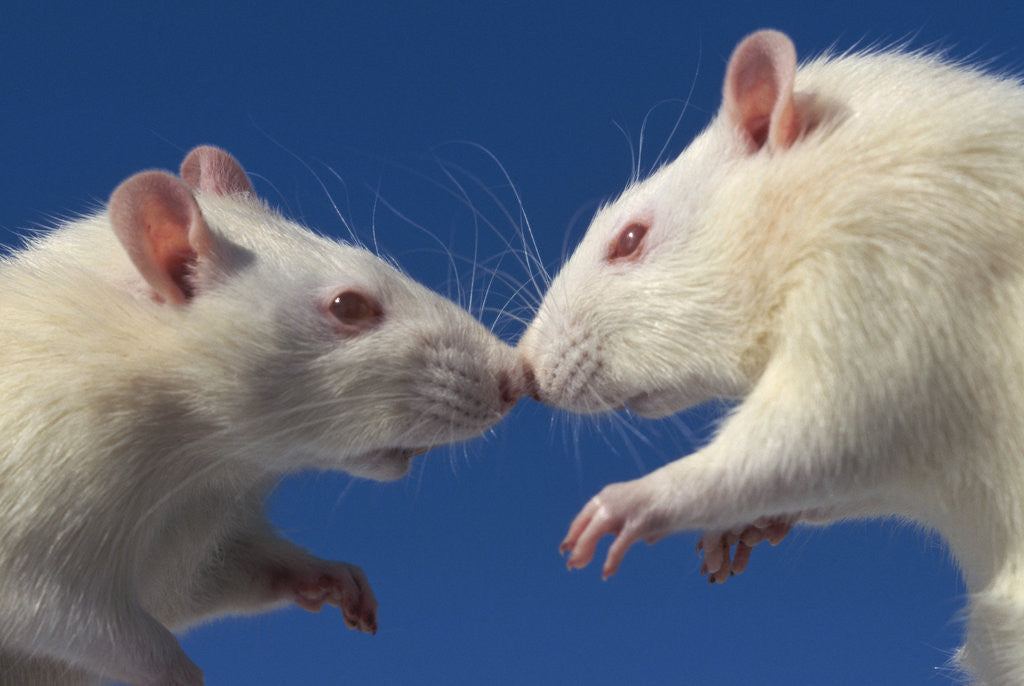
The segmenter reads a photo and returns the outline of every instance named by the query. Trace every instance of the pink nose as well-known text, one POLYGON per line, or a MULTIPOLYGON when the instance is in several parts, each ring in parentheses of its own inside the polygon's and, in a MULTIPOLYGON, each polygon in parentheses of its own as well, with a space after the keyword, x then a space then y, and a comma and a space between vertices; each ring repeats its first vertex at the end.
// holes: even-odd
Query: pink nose
POLYGON ((528 396, 538 400, 537 384, 532 368, 526 363, 521 363, 512 373, 502 372, 498 377, 499 390, 503 407, 506 411, 512 408, 521 397, 528 396))
POLYGON ((523 394, 529 396, 540 403, 539 390, 534 371, 529 363, 524 362, 522 366, 524 387, 523 394))

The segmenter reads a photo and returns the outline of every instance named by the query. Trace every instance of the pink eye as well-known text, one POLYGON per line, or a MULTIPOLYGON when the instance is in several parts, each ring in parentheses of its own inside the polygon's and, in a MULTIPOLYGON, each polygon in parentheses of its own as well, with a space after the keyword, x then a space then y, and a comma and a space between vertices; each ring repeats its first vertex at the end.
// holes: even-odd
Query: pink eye
POLYGON ((622 230, 613 244, 609 253, 608 260, 612 261, 632 256, 640 247, 649 226, 645 224, 635 222, 628 225, 622 230))
POLYGON ((350 326, 363 328, 373 324, 382 317, 383 313, 380 306, 376 301, 357 291, 345 291, 335 297, 328 308, 332 315, 341 323, 350 326))

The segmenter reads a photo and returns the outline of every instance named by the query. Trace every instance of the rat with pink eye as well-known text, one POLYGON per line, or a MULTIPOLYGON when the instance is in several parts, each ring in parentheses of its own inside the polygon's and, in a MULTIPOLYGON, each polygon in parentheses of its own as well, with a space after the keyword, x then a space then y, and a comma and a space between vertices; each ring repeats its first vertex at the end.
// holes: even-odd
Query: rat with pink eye
POLYGON ((760 31, 738 44, 726 68, 721 109, 707 128, 675 159, 598 211, 577 249, 558 274, 518 346, 544 403, 591 414, 627 406, 642 416, 664 416, 716 397, 738 401, 708 445, 637 480, 608 486, 585 505, 563 541, 570 568, 588 565, 602 536, 614 536, 602 573, 615 574, 629 546, 684 530, 703 530, 704 570, 719 582, 745 566, 751 547, 764 538, 778 542, 795 522, 894 515, 915 520, 941 533, 959 562, 969 591, 969 620, 960 662, 981 684, 1024 684, 1024 288, 1024 90, 1020 83, 920 53, 873 51, 818 58, 798 66, 792 41, 778 31, 760 31))
POLYGON ((92 684, 104 679, 149 686, 197 686, 203 673, 186 655, 171 632, 219 615, 258 612, 293 602, 310 611, 336 604, 348 626, 368 633, 377 630, 377 602, 360 567, 321 559, 276 535, 267 519, 263 499, 284 474, 305 469, 334 469, 381 481, 404 476, 414 456, 438 445, 475 437, 500 420, 522 392, 524 376, 516 354, 464 311, 364 249, 327 240, 277 214, 255 196, 248 177, 232 156, 206 145, 186 156, 179 177, 159 170, 135 174, 115 189, 106 210, 45 233, 0 261, 0 510, 0 684, 92 684))

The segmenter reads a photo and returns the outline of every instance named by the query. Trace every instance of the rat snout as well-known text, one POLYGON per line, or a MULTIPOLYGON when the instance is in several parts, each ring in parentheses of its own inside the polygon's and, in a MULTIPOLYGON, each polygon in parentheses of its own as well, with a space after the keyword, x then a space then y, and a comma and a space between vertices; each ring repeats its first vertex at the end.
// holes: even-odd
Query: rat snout
POLYGON ((499 374, 498 380, 502 410, 506 412, 512 408, 521 396, 521 393, 517 386, 508 373, 503 372, 499 374))
POLYGON ((524 389, 523 394, 527 395, 536 401, 540 403, 539 388, 532 366, 524 360, 521 365, 523 373, 524 389))
POLYGON ((498 381, 503 409, 508 412, 522 396, 530 396, 537 400, 537 390, 536 379, 531 366, 520 358, 511 372, 504 371, 499 374, 498 381))
POLYGON ((502 401, 510 410, 518 399, 526 395, 537 400, 537 378, 534 374, 534 368, 530 367, 528 362, 520 357, 516 361, 515 366, 511 374, 503 372, 498 381, 502 392, 502 401))

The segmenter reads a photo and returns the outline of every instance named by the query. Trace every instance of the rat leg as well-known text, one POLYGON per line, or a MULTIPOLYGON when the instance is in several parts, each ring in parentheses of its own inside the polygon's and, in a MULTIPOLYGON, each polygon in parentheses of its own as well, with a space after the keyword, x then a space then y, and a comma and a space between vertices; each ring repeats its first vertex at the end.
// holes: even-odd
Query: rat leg
MULTIPOLYGON (((134 602, 125 601, 116 611, 108 607, 95 607, 84 615, 89 619, 82 622, 38 622, 31 652, 38 653, 39 645, 45 645, 49 656, 61 663, 136 686, 201 686, 204 682, 202 671, 189 659, 171 632, 134 602), (90 631, 82 631, 87 625, 90 631)), ((55 664, 47 670, 48 663, 38 656, 20 668, 39 675, 59 672, 71 679, 73 672, 60 669, 55 664)), ((126 593, 116 592, 108 596, 123 598, 126 593)), ((17 675, 19 667, 16 662, 13 673, 17 675)))
POLYGON ((91 674, 50 657, 25 655, 7 650, 0 650, 0 684, 41 684, 67 686, 96 686, 98 678, 96 674, 91 674))
POLYGON ((707 576, 710 583, 724 583, 728 578, 742 573, 748 564, 753 548, 758 544, 766 540, 773 546, 778 545, 789 532, 792 526, 799 519, 796 515, 770 518, 764 517, 759 518, 749 525, 741 526, 725 532, 705 532, 697 542, 697 553, 703 552, 701 574, 707 576), (735 551, 730 561, 730 549, 735 545, 735 551))
POLYGON ((743 572, 749 560, 753 547, 766 540, 773 546, 778 545, 798 522, 821 525, 831 523, 839 519, 868 517, 886 511, 880 498, 866 498, 849 504, 825 507, 774 517, 759 517, 751 523, 725 531, 705 532, 698 541, 697 551, 704 554, 701 570, 701 575, 707 575, 710 583, 722 583, 729 578, 743 572), (730 562, 729 551, 734 544, 737 548, 730 562))
MULTIPOLYGON (((844 504, 871 502, 871 491, 884 481, 885 462, 860 460, 857 455, 869 453, 868 446, 845 446, 838 444, 839 436, 859 436, 868 432, 832 430, 837 421, 854 414, 798 391, 812 384, 793 385, 791 380, 771 379, 769 371, 712 443, 692 455, 669 464, 637 480, 609 485, 589 502, 575 519, 560 549, 569 553, 569 567, 583 567, 592 560, 598 540, 607 533, 615 536, 604 565, 603 577, 615 573, 627 549, 638 540, 653 542, 671 532, 696 529, 744 533, 743 524, 767 515, 769 519, 783 517, 786 513, 831 510, 844 504), (850 493, 853 483, 857 483, 857 494, 850 493)), ((723 570, 726 550, 720 539, 707 566, 717 574, 723 570)), ((750 532, 746 546, 757 540, 757 531, 750 532)), ((740 561, 743 565, 748 551, 741 549, 740 561)), ((783 530, 772 528, 771 535, 781 534, 783 530)))
POLYGON ((377 602, 362 569, 352 564, 320 559, 274 533, 265 519, 255 527, 237 534, 219 549, 214 562, 201 571, 191 594, 193 606, 180 613, 186 621, 227 611, 256 612, 291 602, 309 611, 320 611, 325 603, 340 608, 347 626, 368 633, 377 633, 377 602))
POLYGON ((377 634, 377 603, 363 570, 357 566, 343 562, 326 561, 307 554, 303 559, 291 561, 288 565, 271 573, 271 584, 272 590, 308 611, 319 612, 325 604, 337 606, 341 611, 347 627, 366 633, 377 634))
MULTIPOLYGON (((704 528, 726 533, 713 534, 705 550, 707 570, 715 573, 716 580, 728 576, 729 546, 739 541, 743 528, 733 534, 734 522, 750 518, 742 503, 734 503, 734 514, 728 511, 712 512, 730 505, 717 490, 714 476, 699 478, 692 466, 702 454, 698 453, 677 461, 640 479, 608 486, 591 499, 572 523, 560 550, 569 553, 568 566, 573 569, 585 566, 591 561, 599 539, 608 533, 616 537, 607 554, 603 572, 605 578, 615 573, 627 549, 636 541, 643 540, 652 543, 670 533, 689 529, 704 528), (708 500, 718 500, 713 506, 708 500)), ((748 535, 748 547, 757 540, 759 533, 755 530, 748 535)), ((744 564, 747 551, 740 550, 740 563, 744 564)))

